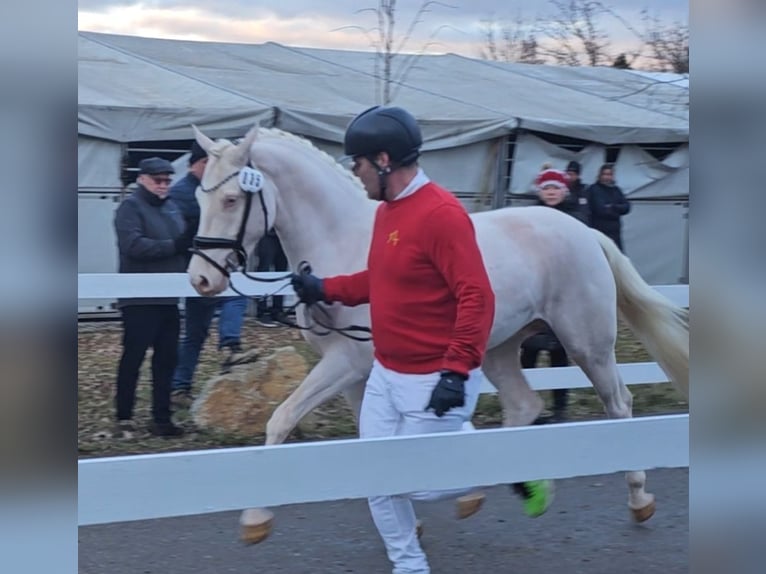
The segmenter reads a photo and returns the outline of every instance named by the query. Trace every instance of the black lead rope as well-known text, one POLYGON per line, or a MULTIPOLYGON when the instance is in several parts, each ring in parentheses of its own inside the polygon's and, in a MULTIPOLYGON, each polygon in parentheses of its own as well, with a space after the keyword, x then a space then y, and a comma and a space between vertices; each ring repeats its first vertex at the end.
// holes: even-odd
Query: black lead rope
MULTIPOLYGON (((305 316, 313 322, 304 327, 294 322, 281 318, 273 318, 278 322, 289 327, 301 330, 307 330, 318 336, 326 336, 334 332, 353 340, 361 342, 367 342, 372 340, 370 328, 358 325, 352 325, 340 328, 332 325, 332 319, 325 305, 320 303, 312 304, 304 303, 308 311, 305 316), (316 331, 315 326, 322 328, 324 332, 316 331), (365 337, 353 333, 368 333, 365 337), (317 314, 322 314, 324 318, 318 319, 317 314), (319 313, 312 312, 317 310, 319 313)), ((257 301, 280 293, 283 287, 267 295, 261 296, 247 295, 236 288, 229 276, 229 286, 237 294, 257 301)), ((262 282, 271 282, 282 281, 290 278, 293 274, 288 274, 273 278, 261 278, 248 274, 243 271, 243 275, 249 279, 262 282)), ((298 273, 310 274, 313 270, 308 262, 302 261, 298 267, 298 273)), ((288 312, 295 311, 300 302, 286 308, 288 312)))

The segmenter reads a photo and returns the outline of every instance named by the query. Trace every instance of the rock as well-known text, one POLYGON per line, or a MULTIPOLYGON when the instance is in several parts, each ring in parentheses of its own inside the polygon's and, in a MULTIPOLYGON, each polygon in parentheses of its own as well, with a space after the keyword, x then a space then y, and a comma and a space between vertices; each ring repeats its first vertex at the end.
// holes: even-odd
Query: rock
POLYGON ((248 364, 233 367, 230 373, 214 377, 206 382, 200 395, 194 402, 190 410, 194 422, 199 428, 241 436, 253 436, 265 433, 266 424, 275 408, 287 398, 306 376, 309 370, 307 362, 293 347, 289 346, 277 349, 270 355, 248 364))

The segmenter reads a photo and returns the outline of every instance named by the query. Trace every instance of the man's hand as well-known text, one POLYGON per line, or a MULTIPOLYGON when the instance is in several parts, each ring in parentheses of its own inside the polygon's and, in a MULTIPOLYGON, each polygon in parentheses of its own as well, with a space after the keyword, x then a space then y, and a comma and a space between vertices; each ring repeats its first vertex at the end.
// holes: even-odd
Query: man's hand
POLYGON ((441 417, 448 411, 453 408, 464 406, 465 402, 464 397, 464 381, 468 378, 463 375, 452 371, 446 371, 441 374, 440 379, 433 391, 429 402, 425 410, 433 409, 437 417, 441 417))
POLYGON ((317 277, 312 274, 304 272, 299 274, 293 274, 291 277, 291 284, 301 302, 310 305, 324 300, 323 283, 322 279, 317 277))

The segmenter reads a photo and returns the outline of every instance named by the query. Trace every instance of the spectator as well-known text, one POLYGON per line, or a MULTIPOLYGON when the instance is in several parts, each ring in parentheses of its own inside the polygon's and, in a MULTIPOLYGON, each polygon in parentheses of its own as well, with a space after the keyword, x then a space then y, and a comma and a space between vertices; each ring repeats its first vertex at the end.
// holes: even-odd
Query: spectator
MULTIPOLYGON (((282 271, 287 271, 288 267, 287 260, 279 239, 274 230, 270 229, 268 233, 260 240, 257 250, 258 254, 258 263, 257 272, 282 271)), ((268 297, 259 298, 257 305, 257 323, 265 327, 277 327, 279 322, 284 321, 284 295, 271 295, 272 304, 269 308, 268 297)))
MULTIPOLYGON (((152 378, 152 422, 148 430, 156 436, 180 436, 184 431, 172 423, 170 403, 172 374, 176 364, 179 333, 178 298, 133 298, 118 300, 123 322, 123 349, 117 373, 116 390, 116 422, 115 436, 131 439, 136 430, 133 420, 136 390, 139 372, 149 346, 154 349, 151 364, 152 378)), ((185 270, 185 254, 191 245, 194 231, 186 228, 183 216, 172 201, 167 201, 169 187, 174 169, 168 160, 154 157, 140 161, 136 190, 119 205, 114 220, 118 244, 120 273, 158 273, 181 272, 185 270)))
MULTIPOLYGON (((568 214, 582 221, 585 216, 580 206, 579 202, 567 201, 567 197, 570 192, 570 178, 563 172, 547 168, 547 163, 543 170, 537 177, 535 182, 539 195, 538 205, 548 206, 568 214)), ((551 328, 527 338, 522 345, 521 362, 523 368, 528 369, 535 368, 540 353, 544 351, 549 353, 551 367, 563 367, 569 364, 567 353, 551 328)), ((561 422, 566 420, 566 412, 568 404, 568 389, 554 389, 553 394, 553 408, 551 417, 538 419, 536 423, 551 422, 561 422)))
POLYGON ((569 195, 565 201, 571 206, 570 213, 588 225, 590 221, 586 186, 581 179, 581 164, 573 160, 567 164, 566 172, 569 179, 568 184, 569 195))
POLYGON ((631 206, 629 201, 624 195, 622 191, 614 182, 614 169, 612 164, 604 164, 599 171, 598 181, 590 186, 587 191, 590 216, 590 225, 608 236, 616 243, 620 250, 624 252, 622 238, 622 227, 621 218, 630 212, 631 206))
MULTIPOLYGON (((208 336, 210 326, 216 311, 219 311, 218 326, 218 349, 221 354, 220 363, 222 373, 228 372, 233 365, 247 363, 256 360, 258 355, 255 350, 243 350, 241 343, 241 331, 247 309, 247 298, 242 296, 209 298, 205 297, 188 297, 185 301, 185 322, 184 335, 178 350, 178 363, 173 374, 172 393, 173 404, 180 408, 188 408, 194 400, 192 393, 193 380, 203 346, 208 336)), ((207 154, 195 141, 191 148, 188 173, 171 187, 169 195, 180 207, 188 226, 196 234, 200 217, 200 208, 195 196, 207 162, 207 154)), ((190 253, 186 256, 184 268, 188 267, 190 253)))

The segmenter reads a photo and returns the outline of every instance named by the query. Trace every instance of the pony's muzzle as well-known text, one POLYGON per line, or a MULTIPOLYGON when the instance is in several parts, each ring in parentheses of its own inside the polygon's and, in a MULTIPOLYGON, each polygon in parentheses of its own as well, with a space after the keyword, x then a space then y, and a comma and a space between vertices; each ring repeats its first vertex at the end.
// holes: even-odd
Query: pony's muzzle
POLYGON ((202 257, 196 254, 191 259, 187 272, 189 276, 190 282, 197 293, 203 296, 213 296, 218 294, 225 290, 228 284, 228 277, 222 273, 202 257))

